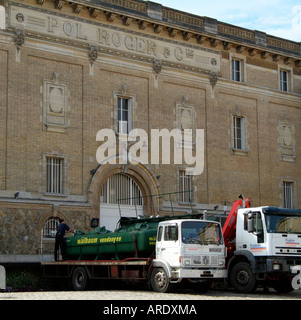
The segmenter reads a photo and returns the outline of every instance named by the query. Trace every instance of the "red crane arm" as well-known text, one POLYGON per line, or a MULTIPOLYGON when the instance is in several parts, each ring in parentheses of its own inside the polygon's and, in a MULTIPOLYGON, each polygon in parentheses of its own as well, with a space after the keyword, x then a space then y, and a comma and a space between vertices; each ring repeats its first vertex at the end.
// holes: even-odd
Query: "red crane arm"
POLYGON ((226 247, 229 247, 230 242, 234 240, 236 236, 236 225, 238 209, 242 207, 249 208, 251 204, 251 200, 250 198, 246 198, 244 202, 242 196, 240 196, 240 199, 234 203, 229 214, 227 219, 223 227, 222 231, 226 247))

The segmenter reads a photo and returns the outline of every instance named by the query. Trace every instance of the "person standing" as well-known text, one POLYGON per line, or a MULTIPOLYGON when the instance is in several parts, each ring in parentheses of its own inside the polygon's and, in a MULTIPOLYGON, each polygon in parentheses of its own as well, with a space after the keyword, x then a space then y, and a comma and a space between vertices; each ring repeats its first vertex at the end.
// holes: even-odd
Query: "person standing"
POLYGON ((73 232, 74 234, 74 229, 72 229, 65 223, 64 219, 59 219, 59 224, 57 228, 57 231, 55 239, 55 246, 54 257, 55 261, 59 261, 59 249, 60 247, 62 258, 62 260, 66 260, 66 247, 64 239, 65 233, 67 231, 73 232))

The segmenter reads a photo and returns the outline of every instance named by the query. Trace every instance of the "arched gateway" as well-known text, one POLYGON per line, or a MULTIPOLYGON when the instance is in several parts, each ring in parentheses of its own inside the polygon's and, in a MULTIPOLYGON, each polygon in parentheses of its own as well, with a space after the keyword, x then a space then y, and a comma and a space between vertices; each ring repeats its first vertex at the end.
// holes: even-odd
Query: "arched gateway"
POLYGON ((158 194, 158 182, 154 174, 145 166, 140 164, 134 165, 129 164, 125 165, 117 164, 115 165, 106 164, 99 167, 92 179, 89 192, 91 196, 91 200, 93 207, 94 217, 100 217, 100 226, 105 226, 107 230, 114 231, 118 222, 121 217, 135 217, 144 215, 146 216, 155 215, 158 206, 156 197, 150 197, 148 196, 158 194))

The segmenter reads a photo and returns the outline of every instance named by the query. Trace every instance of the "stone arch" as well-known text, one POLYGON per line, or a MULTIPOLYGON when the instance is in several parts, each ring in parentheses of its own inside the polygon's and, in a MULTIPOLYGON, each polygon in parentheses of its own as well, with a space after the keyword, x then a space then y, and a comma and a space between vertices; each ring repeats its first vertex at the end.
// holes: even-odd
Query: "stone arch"
POLYGON ((125 165, 121 164, 107 164, 99 166, 92 178, 88 192, 89 202, 91 203, 94 215, 98 216, 100 209, 100 197, 102 188, 105 183, 110 176, 121 173, 129 176, 136 182, 139 187, 144 198, 144 214, 149 215, 156 214, 158 206, 158 199, 155 197, 148 197, 151 195, 155 195, 159 194, 159 185, 158 180, 151 170, 144 165, 140 164, 134 164, 136 165, 129 164, 125 165))
POLYGON ((40 218, 38 223, 37 234, 38 238, 41 238, 41 231, 44 227, 45 223, 49 220, 47 219, 54 217, 63 218, 68 225, 70 223, 69 220, 65 214, 58 210, 50 209, 50 210, 44 213, 40 218))
POLYGON ((48 259, 52 259, 53 258, 54 248, 54 244, 55 238, 48 238, 50 239, 43 238, 42 240, 42 228, 43 230, 45 224, 48 220, 49 219, 53 217, 63 218, 68 225, 69 225, 70 221, 66 215, 59 210, 53 208, 49 208, 44 214, 42 214, 39 220, 37 229, 36 231, 37 241, 39 253, 43 261, 44 258, 48 259))

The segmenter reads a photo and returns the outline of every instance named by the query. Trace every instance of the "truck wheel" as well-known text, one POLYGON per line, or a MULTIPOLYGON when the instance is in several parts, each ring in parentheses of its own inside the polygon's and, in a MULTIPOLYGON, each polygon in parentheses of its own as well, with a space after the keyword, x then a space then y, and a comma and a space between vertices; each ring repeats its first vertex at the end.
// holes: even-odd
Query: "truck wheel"
POLYGON ((245 293, 249 293, 255 290, 256 288, 256 280, 255 273, 254 275, 249 264, 245 262, 238 262, 232 269, 230 273, 230 281, 235 290, 239 292, 245 293))
POLYGON ((164 268, 156 268, 152 271, 151 278, 151 285, 154 291, 163 293, 168 291, 170 287, 170 282, 168 278, 168 276, 164 268))
POLYGON ((82 291, 86 289, 88 281, 88 275, 85 268, 83 267, 76 267, 72 275, 72 284, 75 291, 82 291))

